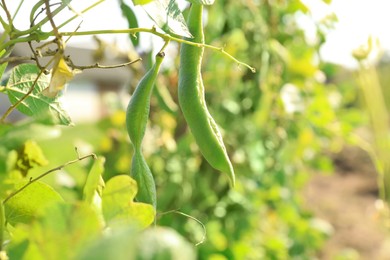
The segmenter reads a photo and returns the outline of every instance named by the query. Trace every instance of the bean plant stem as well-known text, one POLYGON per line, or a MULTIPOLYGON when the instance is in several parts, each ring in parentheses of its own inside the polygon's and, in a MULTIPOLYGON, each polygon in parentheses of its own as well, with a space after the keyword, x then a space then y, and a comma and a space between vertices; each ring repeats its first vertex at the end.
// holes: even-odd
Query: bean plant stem
MULTIPOLYGON (((91 35, 114 34, 134 34, 140 32, 148 33, 153 34, 161 38, 166 42, 169 41, 173 41, 198 47, 202 47, 221 52, 224 55, 239 65, 245 67, 249 69, 254 73, 256 72, 256 69, 245 63, 240 61, 227 52, 221 47, 217 47, 212 45, 188 41, 184 39, 178 38, 165 33, 159 32, 154 28, 135 28, 115 30, 102 30, 88 31, 64 32, 59 32, 63 36, 86 36, 91 35)), ((0 46, 0 50, 19 42, 33 41, 36 40, 44 40, 54 35, 52 31, 48 33, 43 33, 39 35, 35 34, 22 38, 17 38, 13 40, 7 42, 0 46)), ((62 27, 60 25, 58 28, 62 27)))
POLYGON ((3 9, 6 14, 9 24, 12 25, 12 17, 9 11, 5 2, 5 0, 2 0, 2 3, 3 9))
POLYGON ((165 33, 159 32, 154 28, 135 28, 115 30, 98 30, 94 31, 74 32, 62 32, 61 35, 66 36, 71 36, 69 35, 76 36, 96 35, 105 34, 134 34, 140 32, 150 33, 155 35, 161 38, 165 41, 173 41, 198 47, 202 47, 210 49, 221 52, 221 53, 229 58, 239 65, 245 66, 253 72, 256 72, 255 68, 254 68, 249 65, 238 60, 234 57, 225 51, 224 48, 206 44, 193 42, 189 41, 176 37, 170 35, 165 33))
POLYGON ((24 2, 24 0, 21 0, 19 3, 19 4, 12 18, 14 20, 18 13, 21 7, 24 2))

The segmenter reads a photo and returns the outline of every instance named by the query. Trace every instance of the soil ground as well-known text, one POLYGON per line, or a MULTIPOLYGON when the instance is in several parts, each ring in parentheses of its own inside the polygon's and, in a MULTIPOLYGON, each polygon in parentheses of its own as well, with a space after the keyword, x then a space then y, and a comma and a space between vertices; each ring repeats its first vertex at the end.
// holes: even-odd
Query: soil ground
POLYGON ((347 148, 334 158, 335 166, 335 173, 330 175, 317 174, 312 177, 305 190, 304 194, 308 209, 312 211, 316 216, 330 223, 334 229, 333 233, 325 245, 319 256, 319 259, 329 260, 333 259, 352 260, 358 259, 367 260, 390 260, 390 234, 389 229, 385 229, 384 218, 378 209, 378 194, 377 177, 375 169, 368 155, 363 151, 357 148, 347 148))

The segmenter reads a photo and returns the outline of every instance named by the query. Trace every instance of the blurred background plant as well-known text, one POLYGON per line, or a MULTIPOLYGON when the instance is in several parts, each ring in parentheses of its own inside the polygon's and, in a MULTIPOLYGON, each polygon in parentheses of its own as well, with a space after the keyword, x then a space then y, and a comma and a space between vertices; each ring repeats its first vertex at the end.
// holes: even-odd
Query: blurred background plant
MULTIPOLYGON (((322 61, 319 52, 326 39, 326 32, 338 21, 333 15, 316 24, 315 37, 309 40, 304 30, 297 22, 301 16, 310 16, 310 10, 299 0, 283 1, 248 1, 218 0, 207 11, 205 34, 207 44, 224 47, 227 52, 256 68, 256 73, 237 66, 217 52, 206 50, 203 67, 204 82, 210 111, 223 131, 224 139, 236 170, 237 184, 236 189, 230 189, 226 180, 203 159, 177 106, 178 61, 175 57, 159 77, 152 102, 151 117, 144 144, 146 158, 156 179, 158 199, 158 212, 157 225, 173 228, 193 244, 203 240, 204 230, 199 223, 174 211, 183 212, 201 221, 207 230, 207 240, 198 246, 198 259, 314 259, 334 230, 331 225, 305 208, 302 190, 313 174, 334 172, 332 154, 339 153, 345 144, 358 145, 371 152, 380 175, 381 199, 388 203, 387 179, 389 167, 387 158, 389 132, 388 115, 389 104, 385 105, 389 92, 381 93, 380 80, 372 65, 365 63, 365 58, 355 54, 361 65, 358 74, 358 82, 366 107, 362 108, 356 83, 350 78, 340 81, 337 76, 345 72, 342 68, 322 61), (372 145, 356 134, 356 129, 370 124, 373 128, 374 140, 372 145)), ((104 177, 106 181, 114 176, 129 173, 132 151, 125 128, 125 108, 118 94, 104 99, 108 116, 93 123, 78 123, 73 128, 45 125, 33 120, 22 121, 12 125, 0 125, 0 179, 15 164, 34 176, 74 158, 74 146, 83 154, 93 152, 106 158, 104 177), (31 147, 38 147, 26 157, 22 156, 30 140, 36 141, 31 147)), ((68 201, 80 201, 91 163, 87 162, 73 165, 55 174, 47 176, 45 180, 68 201)), ((134 86, 151 62, 145 62, 133 71, 135 76, 129 86, 134 86)), ((356 259, 356 254, 341 252, 340 259, 356 259)), ((154 53, 148 52, 142 55, 150 60, 154 53)), ((388 63, 384 57, 382 67, 384 71, 388 63)), ((127 8, 122 1, 122 11, 127 8)), ((389 81, 382 78, 384 86, 389 81)))

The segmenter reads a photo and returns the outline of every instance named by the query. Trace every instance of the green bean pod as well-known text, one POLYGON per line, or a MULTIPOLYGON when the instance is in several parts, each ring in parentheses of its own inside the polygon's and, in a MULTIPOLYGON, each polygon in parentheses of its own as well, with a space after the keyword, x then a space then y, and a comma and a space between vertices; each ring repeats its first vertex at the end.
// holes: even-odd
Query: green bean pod
MULTIPOLYGON (((208 110, 206 105, 203 81, 201 75, 201 67, 204 48, 186 44, 182 44, 180 54, 179 84, 178 93, 178 100, 185 119, 199 147, 202 154, 212 167, 220 171, 228 174, 229 179, 231 186, 234 186, 235 180, 234 170, 230 161, 219 130, 217 125, 208 110)), ((187 40, 199 43, 204 43, 204 39, 202 18, 203 6, 199 4, 192 3, 187 21, 188 27, 194 38, 187 40)))
POLYGON ((164 57, 164 53, 160 53, 156 55, 156 61, 152 68, 150 69, 140 81, 131 99, 127 108, 126 119, 127 130, 134 149, 134 154, 132 160, 131 170, 130 174, 136 181, 138 185, 138 192, 136 197, 137 201, 152 204, 156 209, 156 191, 154 179, 152 174, 142 154, 142 141, 144 137, 150 109, 150 100, 155 82, 164 57))
POLYGON ((136 197, 137 201, 147 203, 152 205, 156 208, 157 203, 156 194, 156 189, 154 179, 150 169, 147 164, 145 159, 140 150, 136 150, 133 156, 132 161, 131 171, 130 176, 136 181, 138 185, 138 192, 136 197))
POLYGON ((135 150, 140 150, 142 141, 144 136, 149 115, 150 107, 150 100, 155 81, 156 79, 165 54, 163 53, 158 53, 156 56, 156 60, 153 66, 144 76, 140 81, 136 88, 136 89, 131 98, 127 108, 126 119, 127 130, 131 141, 133 145, 135 150))

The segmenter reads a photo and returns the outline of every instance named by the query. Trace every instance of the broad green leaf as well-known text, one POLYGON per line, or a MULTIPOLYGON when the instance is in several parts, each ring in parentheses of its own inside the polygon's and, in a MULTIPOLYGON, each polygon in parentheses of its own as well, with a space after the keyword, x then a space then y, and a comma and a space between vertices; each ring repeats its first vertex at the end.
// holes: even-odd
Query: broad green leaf
POLYGON ((45 209, 44 214, 38 221, 37 225, 30 235, 34 237, 40 252, 49 259, 72 259, 75 250, 84 246, 86 242, 99 233, 102 228, 97 214, 90 206, 84 203, 73 204, 58 203, 45 209), (42 237, 41 232, 44 236, 42 237))
POLYGON ((107 222, 123 221, 129 223, 136 223, 143 227, 147 227, 153 222, 155 215, 155 211, 152 205, 141 203, 133 202, 138 190, 136 181, 127 175, 120 175, 112 178, 106 183, 106 187, 103 191, 102 201, 103 215, 107 222))
MULTIPOLYGON (((3 74, 8 64, 8 62, 0 64, 0 81, 1 79, 3 74)), ((0 57, 2 57, 4 55, 5 51, 6 50, 2 50, 0 53, 0 57)))
POLYGON ((208 5, 213 5, 215 1, 216 0, 187 0, 190 2, 195 4, 208 5))
MULTIPOLYGON (((138 23, 137 18, 131 7, 127 5, 122 1, 121 2, 120 7, 122 11, 122 15, 127 19, 129 28, 136 28, 138 27, 138 23)), ((131 40, 134 47, 138 46, 139 44, 139 33, 137 33, 133 35, 131 34, 129 34, 130 40, 131 40)), ((147 3, 149 2, 148 0, 147 3)))
MULTIPOLYGON (((17 106, 17 109, 21 112, 29 116, 41 117, 44 115, 48 114, 53 117, 53 120, 63 125, 71 125, 72 123, 70 118, 62 108, 57 98, 46 97, 41 93, 49 86, 50 80, 50 76, 42 73, 37 80, 32 92, 22 103, 17 106)), ((9 99, 13 105, 15 104, 27 94, 33 86, 36 79, 40 72, 40 70, 35 64, 21 64, 13 69, 6 87, 9 99)))
POLYGON ((104 182, 102 178, 102 175, 104 171, 104 166, 105 158, 103 157, 98 157, 94 162, 94 163, 88 175, 83 191, 83 198, 89 205, 94 204, 97 195, 100 198, 102 191, 104 187, 104 182))
MULTIPOLYGON (((19 193, 14 196, 8 200, 5 204, 5 214, 7 221, 11 224, 20 223, 18 222, 26 223, 30 222, 33 218, 37 217, 44 208, 54 203, 63 201, 62 197, 52 188, 48 185, 42 182, 36 181, 38 182, 33 183, 19 193)), ((16 190, 20 188, 27 183, 24 181, 14 186, 16 190)))
POLYGON ((157 26, 165 31, 189 38, 193 37, 192 36, 189 31, 184 18, 181 11, 176 4, 175 0, 155 0, 151 2, 142 6, 146 12, 150 17, 157 25, 157 26))

